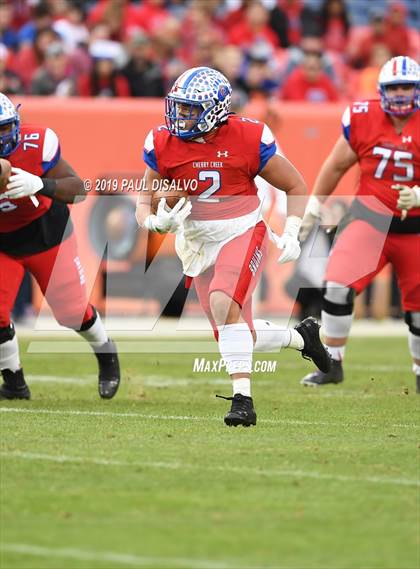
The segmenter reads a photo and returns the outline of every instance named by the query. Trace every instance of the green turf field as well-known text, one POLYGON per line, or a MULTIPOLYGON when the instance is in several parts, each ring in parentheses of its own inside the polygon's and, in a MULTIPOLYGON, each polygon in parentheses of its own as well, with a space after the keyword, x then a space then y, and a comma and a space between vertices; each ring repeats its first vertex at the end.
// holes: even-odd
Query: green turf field
POLYGON ((1 402, 1 482, 0 527, 1 569, 116 568, 124 567, 231 568, 277 567, 284 569, 414 569, 419 567, 419 520, 418 403, 405 338, 353 339, 346 354, 347 376, 345 384, 321 389, 302 388, 297 380, 313 367, 295 352, 287 351, 276 357, 279 361, 277 373, 256 374, 253 393, 258 417, 258 427, 227 429, 221 420, 230 403, 214 397, 216 393, 230 395, 230 387, 223 374, 192 372, 193 355, 122 354, 125 382, 114 401, 101 401, 97 396, 94 358, 87 355, 22 355, 33 396, 32 402, 1 402))

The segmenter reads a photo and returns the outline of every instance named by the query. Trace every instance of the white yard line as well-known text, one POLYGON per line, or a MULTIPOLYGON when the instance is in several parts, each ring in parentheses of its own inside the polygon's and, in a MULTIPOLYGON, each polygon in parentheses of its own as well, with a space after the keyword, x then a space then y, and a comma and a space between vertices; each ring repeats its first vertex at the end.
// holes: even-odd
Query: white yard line
POLYGON ((5 407, 0 407, 0 413, 6 413, 10 412, 15 413, 22 413, 56 415, 96 416, 103 417, 116 417, 161 420, 200 421, 215 420, 219 418, 215 417, 195 416, 180 416, 166 415, 144 414, 132 412, 118 412, 96 411, 66 410, 36 409, 5 407))
POLYGON ((89 384, 93 382, 97 382, 98 380, 96 376, 86 376, 82 378, 78 377, 64 376, 42 375, 30 375, 25 374, 25 378, 29 384, 34 382, 45 383, 54 383, 82 385, 89 384))
POLYGON ((306 478, 320 480, 328 480, 332 481, 380 484, 386 484, 400 486, 409 486, 420 487, 420 481, 406 478, 396 478, 372 476, 363 477, 321 473, 313 471, 270 469, 242 467, 237 467, 225 465, 221 466, 206 466, 195 464, 191 464, 180 462, 163 462, 143 461, 133 462, 96 458, 61 455, 50 455, 48 454, 13 451, 7 452, 0 452, 0 456, 5 459, 14 458, 25 460, 46 461, 61 463, 71 463, 90 464, 106 466, 128 467, 176 470, 187 470, 192 471, 196 470, 212 472, 218 472, 272 477, 297 478, 306 478))
MULTIPOLYGON (((147 386, 156 387, 179 387, 195 385, 231 385, 231 380, 227 377, 207 377, 201 376, 185 378, 175 378, 165 375, 150 375, 146 377, 136 378, 131 380, 132 385, 136 383, 147 386)), ((97 376, 91 375, 80 377, 52 375, 42 375, 30 374, 25 376, 28 382, 72 384, 77 385, 85 385, 93 383, 97 381, 97 376)), ((265 374, 257 372, 254 382, 258 385, 273 385, 273 382, 282 382, 282 367, 275 373, 265 374), (261 376, 269 376, 273 379, 262 379, 261 376)), ((344 391, 340 389, 339 391, 320 390, 316 390, 318 394, 322 396, 327 393, 329 397, 333 396, 348 397, 371 397, 374 395, 357 392, 344 391)), ((371 368, 360 366, 360 370, 364 369, 369 375, 378 372, 394 373, 400 371, 410 371, 402 366, 383 366, 384 369, 379 369, 379 367, 371 368)), ((295 367, 291 365, 283 367, 285 369, 291 369, 295 367)), ((348 368, 354 370, 359 366, 351 367, 348 368)), ((302 389, 297 381, 296 386, 302 389)))
MULTIPOLYGON (((137 317, 116 317, 108 316, 104 319, 105 327, 116 337, 128 337, 136 339, 148 338, 159 339, 159 336, 191 339, 199 336, 205 339, 212 338, 211 329, 207 319, 202 317, 194 317, 168 318, 162 317, 156 318, 143 316, 137 317)), ((355 320, 352 325, 352 337, 364 337, 379 336, 386 337, 407 335, 407 327, 403 320, 388 319, 379 321, 375 320, 355 320)), ((52 316, 41 315, 26 324, 17 324, 18 335, 34 338, 45 337, 53 337, 57 339, 75 337, 73 332, 59 326, 52 316)), ((292 327, 297 322, 288 318, 270 318, 283 327, 292 327)))
POLYGON ((82 561, 102 562, 139 567, 155 567, 177 569, 223 569, 229 567, 228 563, 208 560, 145 556, 140 556, 129 554, 110 552, 104 552, 71 548, 53 548, 29 544, 11 543, 5 543, 0 546, 0 551, 10 553, 41 557, 71 559, 82 561))
MULTIPOLYGON (((96 411, 68 410, 57 410, 36 408, 32 409, 16 407, 0 407, 0 413, 15 413, 47 415, 71 415, 80 416, 113 417, 133 418, 150 420, 189 421, 221 421, 220 417, 212 416, 194 416, 172 415, 161 415, 130 412, 96 411)), ((364 428, 368 427, 377 428, 396 428, 419 429, 420 425, 400 423, 396 424, 382 425, 358 423, 335 422, 327 421, 309 421, 294 419, 259 419, 259 423, 310 426, 333 426, 355 428, 364 428)))

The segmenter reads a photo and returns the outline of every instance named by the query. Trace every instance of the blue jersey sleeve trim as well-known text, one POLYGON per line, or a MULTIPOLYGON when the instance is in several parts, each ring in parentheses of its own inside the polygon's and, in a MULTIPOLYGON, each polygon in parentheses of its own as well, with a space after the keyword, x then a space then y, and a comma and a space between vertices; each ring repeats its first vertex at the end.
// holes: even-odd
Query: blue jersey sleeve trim
POLYGON ((343 135, 347 142, 350 142, 350 137, 351 115, 351 111, 349 106, 348 106, 343 113, 341 121, 343 135))
POLYGON ((342 125, 343 134, 345 138, 349 143, 350 141, 350 126, 351 126, 350 124, 346 126, 342 125))
POLYGON ((43 161, 42 164, 43 175, 44 175, 53 168, 55 167, 59 160, 61 156, 61 150, 59 146, 54 157, 51 161, 43 161))
POLYGON ((265 166, 271 157, 275 154, 277 149, 275 141, 270 144, 266 144, 262 142, 260 144, 260 162, 258 172, 260 172, 265 166))
POLYGON ((146 151, 144 148, 143 153, 143 157, 144 161, 147 165, 148 166, 154 170, 159 173, 156 157, 154 149, 149 150, 151 151, 146 151))

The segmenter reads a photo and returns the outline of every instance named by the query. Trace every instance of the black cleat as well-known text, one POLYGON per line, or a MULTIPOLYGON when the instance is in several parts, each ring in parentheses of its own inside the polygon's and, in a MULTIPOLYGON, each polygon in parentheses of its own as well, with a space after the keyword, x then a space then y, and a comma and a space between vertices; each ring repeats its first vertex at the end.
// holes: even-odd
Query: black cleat
POLYGON ((28 400, 32 397, 28 386, 25 381, 22 368, 14 372, 8 369, 3 369, 1 372, 4 382, 0 387, 0 400, 4 400, 23 399, 28 400))
POLYGON ((98 389, 100 397, 106 399, 111 399, 117 392, 120 382, 120 369, 116 345, 112 340, 107 340, 109 341, 94 350, 98 361, 99 366, 98 389))
POLYGON ((319 371, 313 372, 307 375, 302 379, 300 383, 305 386, 313 386, 315 387, 327 384, 337 384, 343 382, 344 378, 344 374, 342 365, 342 361, 331 359, 331 366, 330 370, 326 373, 319 371))
POLYGON ((304 339, 304 347, 301 353, 303 358, 312 360, 322 373, 328 373, 331 367, 331 358, 327 350, 322 343, 320 337, 319 332, 320 326, 314 317, 308 317, 294 327, 304 339))
POLYGON ((416 393, 420 394, 420 375, 416 375, 416 393))
POLYGON ((253 405, 253 401, 251 397, 244 396, 241 394, 236 394, 232 397, 215 396, 228 400, 232 402, 231 408, 228 414, 224 417, 224 421, 227 426, 235 426, 241 425, 245 427, 248 427, 252 425, 256 425, 257 416, 253 405))

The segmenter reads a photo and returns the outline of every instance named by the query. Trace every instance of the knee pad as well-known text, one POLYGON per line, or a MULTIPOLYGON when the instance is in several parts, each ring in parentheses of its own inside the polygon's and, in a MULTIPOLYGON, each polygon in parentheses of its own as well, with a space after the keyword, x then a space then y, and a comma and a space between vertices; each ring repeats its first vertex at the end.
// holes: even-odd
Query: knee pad
POLYGON ((405 321, 407 324, 411 333, 416 336, 420 336, 420 312, 414 312, 407 311, 405 314, 405 321))
POLYGON ((9 326, 0 328, 0 344, 2 344, 13 339, 15 335, 15 330, 13 325, 12 322, 9 326))
POLYGON ((350 287, 346 287, 337 283, 328 280, 325 284, 323 291, 322 310, 330 314, 337 316, 352 315, 355 294, 355 290, 350 287))

